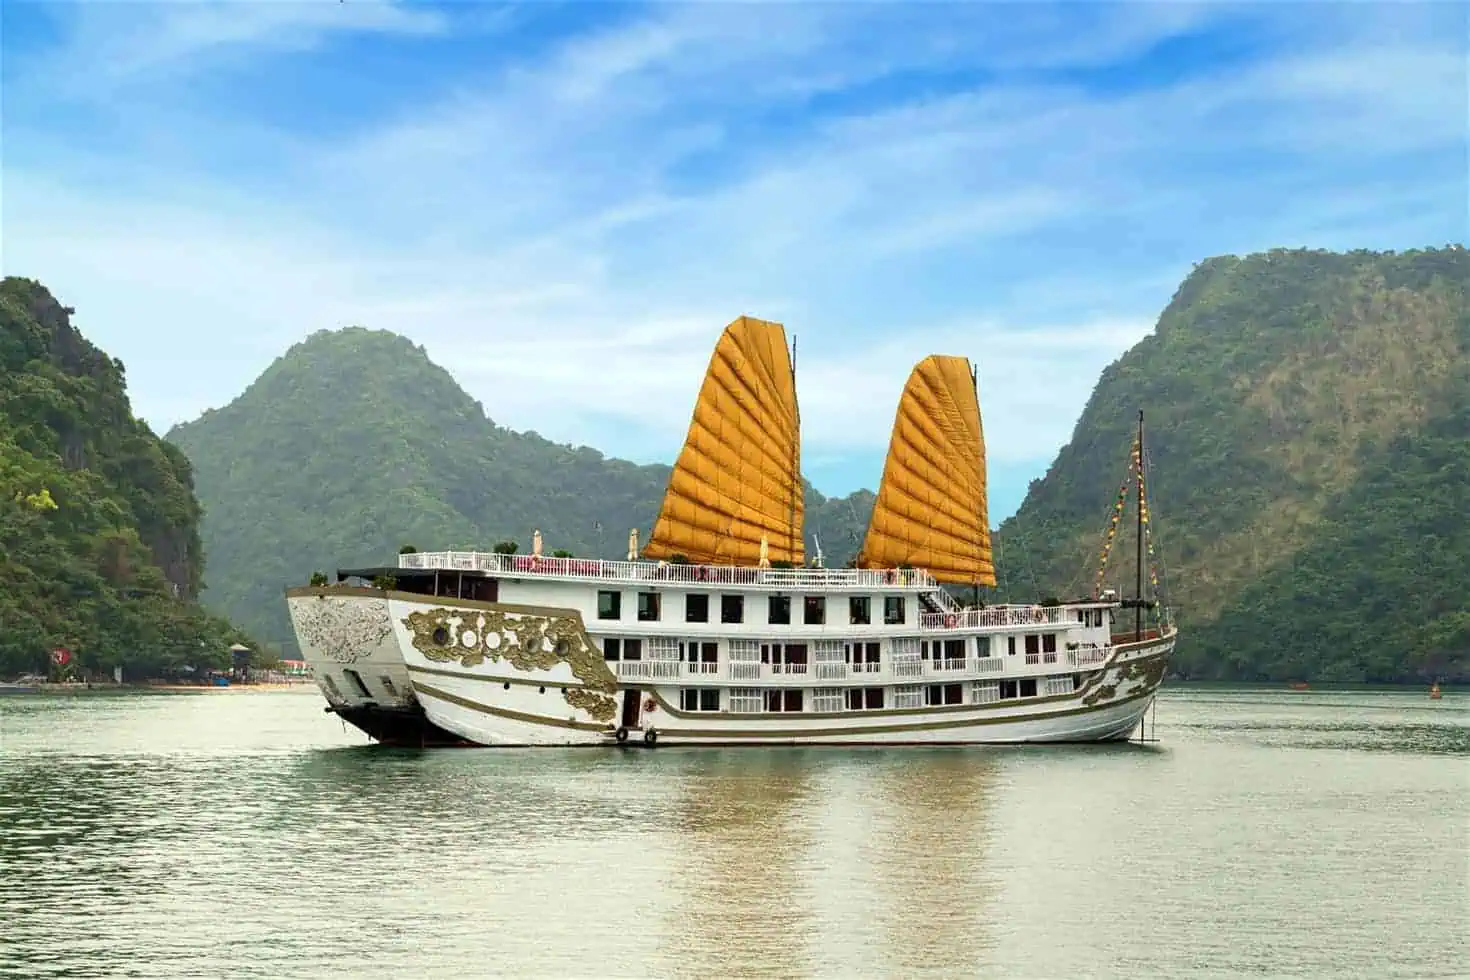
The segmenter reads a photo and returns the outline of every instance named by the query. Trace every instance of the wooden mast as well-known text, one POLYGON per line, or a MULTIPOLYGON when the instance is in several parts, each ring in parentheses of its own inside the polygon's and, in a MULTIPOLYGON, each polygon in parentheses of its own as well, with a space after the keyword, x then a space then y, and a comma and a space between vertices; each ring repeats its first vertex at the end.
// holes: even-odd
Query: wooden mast
POLYGON ((1137 456, 1136 460, 1137 468, 1135 476, 1137 492, 1137 504, 1136 525, 1137 529, 1136 560, 1135 642, 1143 639, 1142 616, 1144 598, 1142 593, 1143 587, 1144 527, 1144 412, 1140 409, 1138 413, 1138 428, 1136 448, 1137 456))

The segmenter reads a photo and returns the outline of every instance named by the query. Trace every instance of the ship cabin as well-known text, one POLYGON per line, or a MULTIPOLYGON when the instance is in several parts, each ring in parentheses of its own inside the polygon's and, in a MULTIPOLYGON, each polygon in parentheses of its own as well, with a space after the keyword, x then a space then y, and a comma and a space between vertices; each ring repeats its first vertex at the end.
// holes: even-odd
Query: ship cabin
POLYGON ((1113 597, 1051 605, 997 605, 965 609, 927 571, 910 569, 731 567, 645 561, 618 561, 470 552, 400 554, 398 567, 339 570, 339 582, 393 579, 395 590, 453 598, 575 610, 621 682, 632 687, 678 688, 685 711, 801 711, 882 709, 1068 695, 1110 656, 1119 602, 1113 597))

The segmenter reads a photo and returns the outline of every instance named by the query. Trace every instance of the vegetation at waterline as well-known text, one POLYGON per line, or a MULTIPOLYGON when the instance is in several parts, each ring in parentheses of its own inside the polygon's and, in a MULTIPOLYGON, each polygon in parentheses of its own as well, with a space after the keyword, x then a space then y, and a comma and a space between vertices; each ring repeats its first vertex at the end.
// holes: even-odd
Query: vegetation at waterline
MULTIPOLYGON (((282 590, 305 582, 314 571, 393 564, 405 543, 419 550, 530 551, 533 529, 542 529, 547 553, 624 558, 630 528, 651 529, 668 480, 668 465, 640 465, 498 426, 420 346, 389 332, 349 328, 317 332, 285 353, 233 402, 167 433, 192 461, 205 514, 201 532, 212 563, 204 601, 265 640, 286 642, 291 636, 282 590)), ((868 491, 833 500, 808 490, 806 528, 819 536, 831 565, 846 560, 858 548, 873 501, 868 491)))
MULTIPOLYGON (((1292 251, 1210 259, 1195 268, 1164 311, 1155 332, 1105 370, 1069 442, 999 535, 1003 580, 1016 595, 1091 590, 1106 519, 1125 470, 1137 409, 1146 409, 1153 524, 1166 592, 1188 634, 1178 650, 1179 669, 1191 678, 1394 682, 1438 677, 1470 679, 1470 362, 1470 252, 1456 247, 1399 253, 1292 251)), ((1135 542, 1131 512, 1115 545, 1107 585, 1132 594, 1135 542)))
POLYGON ((73 671, 104 671, 120 665, 132 676, 156 675, 171 667, 228 666, 230 644, 249 639, 220 616, 208 613, 195 601, 203 583, 203 552, 199 536, 200 511, 187 458, 133 416, 125 389, 123 365, 89 343, 70 323, 71 312, 34 280, 11 277, 0 281, 0 583, 0 675, 48 671, 50 651, 59 647, 73 651, 73 671))

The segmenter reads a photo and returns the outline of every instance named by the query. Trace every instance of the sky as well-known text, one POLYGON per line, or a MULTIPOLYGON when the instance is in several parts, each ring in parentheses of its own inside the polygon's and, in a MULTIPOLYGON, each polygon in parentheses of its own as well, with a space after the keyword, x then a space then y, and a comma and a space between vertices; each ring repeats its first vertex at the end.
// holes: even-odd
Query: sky
POLYGON ((1 7, 0 269, 48 284, 89 339, 125 362, 135 411, 160 431, 230 401, 290 345, 317 330, 355 324, 396 331, 423 345, 500 424, 640 461, 673 461, 712 347, 724 325, 742 313, 782 321, 796 340, 805 472, 828 495, 877 485, 898 396, 911 366, 931 352, 970 356, 978 366, 994 521, 1011 513, 1067 440, 1101 370, 1148 333, 1182 277, 1204 257, 1279 247, 1406 249, 1467 240, 1467 8, 1459 3, 879 3, 499 4, 343 1, 8 3, 1 7))

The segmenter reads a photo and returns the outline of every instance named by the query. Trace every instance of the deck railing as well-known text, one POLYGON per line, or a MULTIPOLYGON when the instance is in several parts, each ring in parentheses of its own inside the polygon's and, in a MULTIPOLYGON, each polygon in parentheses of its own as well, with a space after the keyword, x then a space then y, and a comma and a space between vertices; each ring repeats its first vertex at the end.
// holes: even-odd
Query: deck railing
POLYGON ((924 630, 970 630, 1019 626, 1048 625, 1055 626, 1074 622, 1071 618, 1064 616, 1065 610, 1061 607, 1018 605, 1003 605, 941 613, 921 613, 919 619, 920 628, 924 630))
POLYGON ((399 555, 398 565, 401 569, 467 571, 581 580, 618 580, 638 583, 751 586, 779 589, 860 589, 937 588, 937 582, 926 570, 913 569, 799 568, 763 568, 678 564, 644 561, 622 561, 474 552, 416 552, 399 555))

